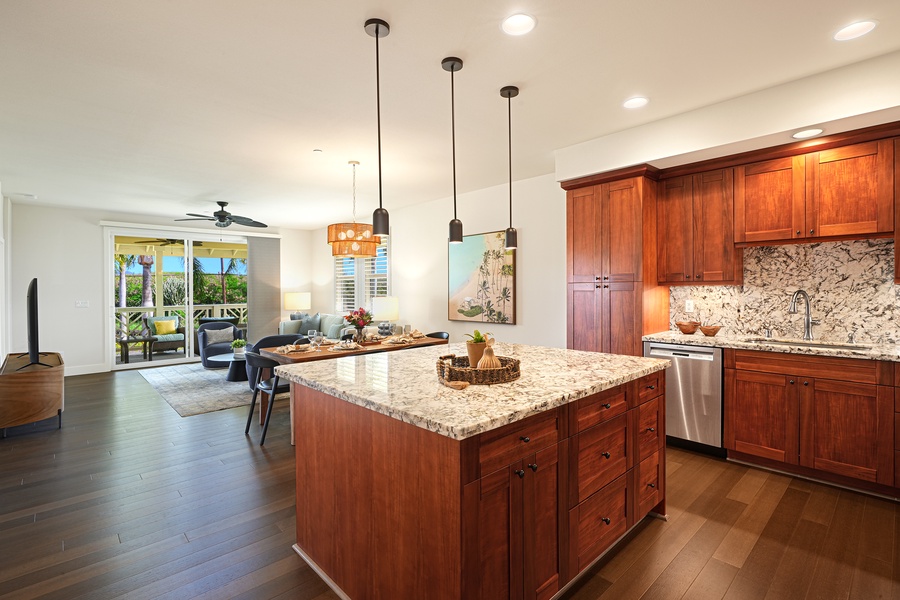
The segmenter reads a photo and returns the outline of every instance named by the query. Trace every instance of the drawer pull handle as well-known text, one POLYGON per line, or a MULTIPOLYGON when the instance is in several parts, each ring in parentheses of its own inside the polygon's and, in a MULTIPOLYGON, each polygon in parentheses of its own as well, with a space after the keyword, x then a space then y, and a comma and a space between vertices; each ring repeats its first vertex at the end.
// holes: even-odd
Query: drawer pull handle
POLYGON ((809 384, 809 382, 808 381, 804 381, 803 384, 804 386, 808 386, 809 384))
POLYGON ((600 454, 606 459, 610 459, 611 456, 609 452, 604 452, 600 454))
POLYGON ((647 389, 652 390, 656 389, 656 386, 654 385, 649 385, 648 384, 647 389))
POLYGON ((607 525, 609 525, 611 522, 610 518, 604 517, 600 519, 607 525))
POLYGON ((538 465, 536 464, 527 464, 528 468, 531 468, 533 472, 536 472, 538 468, 538 465))
POLYGON ((651 432, 655 432, 655 428, 651 427, 648 427, 646 431, 651 432))
POLYGON ((790 381, 789 379, 789 383, 792 385, 796 383, 795 382, 792 378, 790 381))
POLYGON ((655 488, 656 487, 655 483, 648 483, 648 487, 653 488, 655 488))
POLYGON ((796 236, 797 235, 799 236, 801 233, 800 229, 799 231, 798 229, 796 232, 796 236))
POLYGON ((525 443, 531 442, 530 441, 530 437, 525 436, 521 436, 520 439, 522 441, 525 443))
POLYGON ((521 478, 524 478, 525 474, 525 471, 523 470, 516 470, 513 472, 521 478))
POLYGON ((602 407, 606 409, 610 409, 611 408, 611 404, 609 403, 606 403, 602 404, 602 407))
POLYGON ((810 229, 809 232, 811 234, 813 234, 815 230, 814 229, 810 229))

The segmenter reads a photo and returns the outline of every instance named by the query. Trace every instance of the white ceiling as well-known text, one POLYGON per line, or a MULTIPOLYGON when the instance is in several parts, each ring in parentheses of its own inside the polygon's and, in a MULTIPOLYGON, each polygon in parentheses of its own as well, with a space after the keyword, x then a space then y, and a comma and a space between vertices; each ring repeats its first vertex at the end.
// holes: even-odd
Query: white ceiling
POLYGON ((311 229, 351 217, 351 160, 358 160, 358 215, 367 221, 377 203, 375 91, 375 40, 364 32, 364 21, 374 16, 388 21, 392 31, 381 43, 384 205, 387 209, 450 196, 450 75, 439 65, 445 56, 458 56, 466 63, 456 77, 457 177, 459 193, 505 183, 507 179, 506 101, 498 95, 502 85, 519 85, 522 94, 512 100, 514 178, 522 179, 553 172, 555 150, 900 49, 900 3, 896 0, 738 1, 458 0, 452 3, 402 0, 267 0, 260 2, 232 0, 1 0, 0 11, 0 185, 14 201, 179 218, 187 212, 212 213, 216 200, 229 201, 232 212, 283 227, 311 229), (537 16, 539 26, 528 36, 510 37, 500 31, 500 19, 521 10, 537 16), (830 38, 836 29, 863 18, 880 21, 874 33, 858 40, 838 44, 830 38), (622 100, 634 95, 650 96, 650 104, 641 110, 624 110, 622 100))

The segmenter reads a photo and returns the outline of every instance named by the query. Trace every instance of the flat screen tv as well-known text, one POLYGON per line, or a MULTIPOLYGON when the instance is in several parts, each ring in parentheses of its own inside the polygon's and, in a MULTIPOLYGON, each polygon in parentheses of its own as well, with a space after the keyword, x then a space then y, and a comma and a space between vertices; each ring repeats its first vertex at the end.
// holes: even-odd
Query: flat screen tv
POLYGON ((38 321, 38 291, 37 278, 33 278, 29 285, 27 293, 27 336, 29 363, 17 370, 33 365, 52 366, 40 362, 38 321))

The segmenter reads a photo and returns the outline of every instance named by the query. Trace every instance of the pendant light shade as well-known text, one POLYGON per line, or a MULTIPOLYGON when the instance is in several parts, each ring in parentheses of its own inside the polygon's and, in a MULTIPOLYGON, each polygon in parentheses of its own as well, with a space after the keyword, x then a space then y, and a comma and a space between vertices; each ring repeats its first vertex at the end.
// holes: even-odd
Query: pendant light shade
POLYGON ((379 207, 373 212, 373 234, 380 236, 389 236, 389 214, 383 207, 382 180, 381 137, 380 106, 380 70, 379 39, 388 35, 390 31, 388 23, 380 19, 373 18, 365 21, 365 29, 368 34, 375 38, 376 56, 376 96, 377 130, 378 168, 378 185, 379 207))
POLYGON ((463 239, 463 226, 461 221, 457 217, 457 198, 456 175, 455 146, 455 102, 454 73, 462 69, 463 63, 461 59, 454 57, 446 57, 441 63, 443 69, 450 72, 451 84, 451 129, 452 151, 452 170, 453 192, 453 218, 450 222, 449 227, 449 243, 454 244, 462 243, 463 239))
POLYGON ((512 153, 511 130, 511 98, 516 97, 519 93, 518 87, 514 86, 506 86, 500 89, 500 96, 508 100, 508 127, 509 173, 509 216, 510 214, 509 226, 506 230, 505 235, 505 249, 513 249, 517 248, 517 231, 512 224, 512 189, 513 185, 512 170, 512 153))
POLYGON ((356 223, 356 167, 360 163, 357 161, 348 161, 353 170, 353 223, 338 223, 329 225, 327 229, 328 244, 332 246, 332 256, 357 257, 375 257, 377 253, 377 247, 381 242, 380 237, 373 234, 373 228, 369 223, 356 223))

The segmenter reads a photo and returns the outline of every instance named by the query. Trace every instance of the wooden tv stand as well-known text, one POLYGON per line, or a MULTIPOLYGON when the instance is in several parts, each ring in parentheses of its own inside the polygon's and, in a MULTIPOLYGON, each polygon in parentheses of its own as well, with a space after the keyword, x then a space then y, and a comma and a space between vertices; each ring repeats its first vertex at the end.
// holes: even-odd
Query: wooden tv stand
POLYGON ((29 365, 28 355, 13 353, 8 355, 0 368, 0 428, 5 438, 5 428, 29 423, 57 416, 61 428, 61 414, 64 407, 64 364, 60 353, 41 353, 40 362, 51 366, 29 365))

